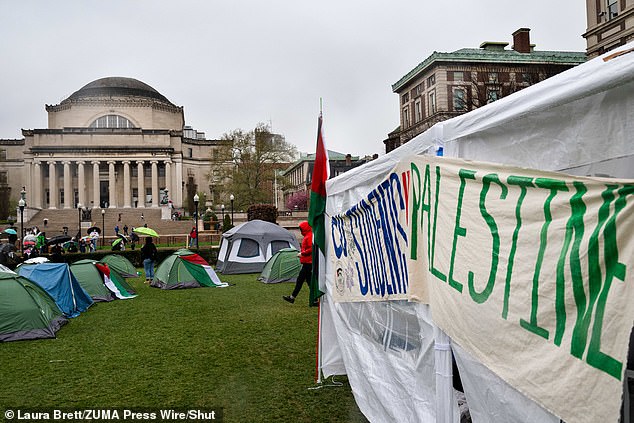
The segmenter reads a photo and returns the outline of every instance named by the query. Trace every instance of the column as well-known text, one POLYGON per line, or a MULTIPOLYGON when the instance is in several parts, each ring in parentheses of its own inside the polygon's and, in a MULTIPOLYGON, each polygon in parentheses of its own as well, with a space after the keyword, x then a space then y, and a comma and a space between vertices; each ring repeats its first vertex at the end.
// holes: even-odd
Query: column
POLYGON ((78 171, 78 202, 84 206, 88 206, 86 202, 86 195, 85 188, 86 190, 85 181, 85 171, 84 167, 85 163, 84 161, 77 161, 78 171))
POLYGON ((183 172, 182 161, 179 160, 175 162, 175 170, 176 176, 175 174, 173 189, 174 187, 174 195, 173 199, 175 207, 183 207, 183 172))
POLYGON ((158 162, 154 159, 151 163, 151 173, 152 187, 151 185, 152 191, 152 207, 159 207, 159 198, 158 175, 158 168, 157 166, 158 162))
POLYGON ((172 190, 171 168, 171 163, 169 160, 165 162, 165 188, 168 192, 168 199, 170 199, 171 200, 174 194, 172 190))
POLYGON ((99 173, 100 161, 92 161, 93 169, 93 201, 94 205, 93 208, 101 208, 100 197, 100 178, 99 173))
POLYGON ((57 189, 56 166, 56 161, 48 161, 49 169, 49 209, 57 209, 57 189))
MULTIPOLYGON (((24 185, 27 192, 27 199, 24 201, 27 201, 27 207, 33 207, 33 198, 34 193, 33 188, 33 160, 25 160, 24 179, 24 185)), ((28 210, 26 213, 28 214, 28 210)))
POLYGON ((109 166, 109 208, 116 208, 116 188, 115 183, 116 185, 115 174, 115 161, 108 161, 107 163, 109 166))
POLYGON ((123 175, 124 191, 123 208, 130 208, 131 206, 130 173, 130 161, 126 160, 127 161, 123 161, 123 175))
POLYGON ((34 174, 32 187, 33 193, 32 197, 33 207, 38 209, 42 209, 42 187, 41 164, 39 160, 34 163, 34 174))
POLYGON ((64 209, 68 209, 72 208, 73 204, 72 182, 72 178, 70 170, 70 166, 71 162, 69 161, 63 161, 64 192, 64 209))
POLYGON ((138 207, 145 207, 145 195, 144 176, 143 167, 144 161, 137 161, 138 179, 138 184, 137 182, 138 190, 138 207))

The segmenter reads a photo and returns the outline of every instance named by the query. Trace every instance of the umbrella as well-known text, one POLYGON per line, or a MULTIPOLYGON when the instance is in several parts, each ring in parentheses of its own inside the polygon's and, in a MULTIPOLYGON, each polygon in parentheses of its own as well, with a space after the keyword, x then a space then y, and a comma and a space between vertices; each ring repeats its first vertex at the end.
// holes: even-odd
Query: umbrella
POLYGON ((66 235, 59 235, 52 237, 47 241, 47 245, 50 245, 61 244, 71 240, 72 239, 70 236, 66 235))
POLYGON ((36 242, 34 241, 23 241, 23 245, 26 246, 32 246, 36 244, 36 242))
POLYGON ((150 228, 146 227, 137 227, 132 231, 138 234, 143 235, 154 237, 159 237, 159 236, 156 231, 150 228))
POLYGON ((7 234, 16 235, 17 235, 17 233, 14 229, 8 228, 3 231, 3 232, 7 234))
POLYGON ((119 243, 124 242, 125 244, 125 241, 123 239, 119 238, 115 240, 114 240, 111 245, 114 246, 118 245, 119 243))
POLYGON ((26 235, 23 239, 24 244, 25 243, 30 242, 34 242, 34 244, 37 240, 36 236, 31 234, 28 234, 30 235, 26 235))
POLYGON ((70 248, 73 244, 76 247, 78 247, 78 243, 74 241, 67 241, 61 246, 65 249, 66 249, 70 248))
POLYGON ((120 233, 118 234, 117 234, 120 239, 125 243, 127 243, 129 241, 128 237, 120 233))
POLYGON ((89 234, 93 232, 101 233, 101 229, 98 227, 94 226, 87 229, 87 233, 89 234))

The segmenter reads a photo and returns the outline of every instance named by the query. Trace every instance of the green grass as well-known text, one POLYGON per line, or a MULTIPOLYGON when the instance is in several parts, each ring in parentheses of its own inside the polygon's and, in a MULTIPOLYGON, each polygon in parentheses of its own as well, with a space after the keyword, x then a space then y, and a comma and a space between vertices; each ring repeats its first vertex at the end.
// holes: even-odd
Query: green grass
POLYGON ((281 296, 290 293, 293 284, 264 285, 256 280, 256 275, 221 276, 221 279, 234 285, 226 288, 207 288, 167 291, 147 287, 141 277, 130 281, 140 294, 137 298, 96 304, 60 330, 56 339, 0 343, 0 362, 2 377, 0 388, 0 406, 2 410, 9 408, 135 408, 152 409, 193 407, 222 408, 225 422, 366 422, 358 409, 345 378, 343 386, 308 390, 314 383, 317 308, 308 308, 306 286, 293 306, 283 301, 281 296))

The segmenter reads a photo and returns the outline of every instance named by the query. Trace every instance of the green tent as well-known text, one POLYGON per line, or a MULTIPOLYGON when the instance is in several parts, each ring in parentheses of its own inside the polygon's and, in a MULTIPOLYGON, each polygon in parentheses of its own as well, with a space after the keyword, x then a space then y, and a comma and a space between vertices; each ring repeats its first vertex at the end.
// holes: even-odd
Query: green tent
POLYGON ((57 331, 67 320, 50 295, 36 284, 23 276, 7 272, 0 272, 0 341, 9 341, 44 338, 54 338, 57 331))
POLYGON ((134 278, 139 276, 135 267, 127 258, 121 255, 117 254, 108 254, 101 259, 101 263, 106 263, 109 267, 117 272, 121 276, 125 278, 134 278))
POLYGON ((211 267, 201 256, 186 249, 179 249, 161 262, 156 270, 151 286, 163 289, 195 288, 202 287, 226 287, 228 284, 221 282, 217 275, 211 267))
POLYGON ((135 292, 131 286, 126 282, 124 278, 106 264, 94 260, 86 259, 77 261, 71 265, 71 270, 81 285, 95 301, 110 301, 116 298, 121 299, 127 299, 136 297, 135 292))
POLYGON ((294 282, 296 281, 302 266, 297 255, 299 251, 293 248, 284 248, 275 253, 266 263, 262 272, 258 279, 264 283, 276 283, 288 281, 294 282))

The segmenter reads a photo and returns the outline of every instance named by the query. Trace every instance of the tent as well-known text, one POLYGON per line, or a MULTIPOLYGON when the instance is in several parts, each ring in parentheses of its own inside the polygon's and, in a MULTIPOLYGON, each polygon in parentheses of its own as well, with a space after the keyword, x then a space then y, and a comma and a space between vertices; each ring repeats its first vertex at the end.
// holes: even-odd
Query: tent
POLYGON ((125 278, 133 278, 138 276, 137 270, 131 262, 125 257, 121 255, 117 254, 108 254, 101 259, 101 263, 106 263, 111 269, 116 271, 120 275, 125 278))
POLYGON ((201 256, 186 249, 179 249, 161 262, 156 270, 150 286, 165 289, 194 288, 203 287, 226 287, 228 284, 221 282, 217 275, 206 261, 201 256))
POLYGON ((55 338, 56 333, 67 321, 62 312, 57 306, 52 297, 36 284, 24 277, 11 272, 0 272, 0 341, 9 341, 44 338, 55 338))
POLYGON ((288 281, 295 282, 302 267, 298 255, 298 250, 291 248, 284 248, 275 253, 266 263, 262 272, 258 279, 264 283, 276 283, 288 281))
MULTIPOLYGON (((572 359, 569 326, 580 312, 574 301, 570 283, 553 285, 560 274, 553 266, 540 268, 545 276, 526 283, 507 284, 510 302, 520 291, 530 295, 510 306, 508 319, 503 318, 503 305, 490 299, 505 295, 505 279, 510 273, 507 266, 514 224, 503 228, 499 219, 494 224, 489 211, 520 202, 517 187, 496 179, 504 166, 520 174, 543 175, 540 181, 565 180, 570 196, 590 183, 601 185, 599 177, 634 178, 634 43, 630 44, 466 114, 439 123, 390 153, 327 181, 326 266, 320 289, 326 293, 320 302, 319 368, 324 376, 347 374, 358 406, 370 421, 457 421, 458 412, 452 386, 452 354, 457 365, 473 421, 501 422, 618 421, 623 375, 617 371, 607 376, 585 359, 588 349, 572 359), (456 201, 486 175, 490 184, 483 190, 481 207, 473 214, 480 224, 468 226, 467 206, 459 219, 444 213, 435 218, 435 200, 450 179, 449 166, 470 171, 462 173, 462 188, 454 192, 456 201), (491 291, 485 288, 496 249, 490 233, 485 233, 478 248, 459 249, 485 221, 494 226, 504 248, 491 291), (417 240, 417 263, 409 253, 414 241, 404 218, 417 209, 418 223, 428 234, 417 240), (422 275, 435 282, 424 301, 414 301, 410 289, 422 275), (470 308, 460 307, 471 298, 477 298, 473 332, 458 330, 470 308), (559 294, 557 310, 566 309, 568 320, 555 322, 546 309, 559 294), (490 360, 515 341, 519 351, 510 362, 490 360), (354 289, 377 293, 372 300, 339 301, 354 289), (466 271, 463 265, 464 257, 488 253, 488 259, 466 271), (427 167, 400 167, 424 157, 429 160, 444 154, 427 167), (363 246, 361 259, 353 263, 345 253, 363 246), (397 276, 406 276, 405 294, 395 295, 394 287, 399 288, 397 276), (485 311, 493 304, 500 305, 493 320, 485 311), (522 317, 510 315, 522 306, 530 309, 522 317), (506 326, 494 336, 487 336, 490 327, 506 326), (411 189, 414 180, 423 181, 423 190, 411 189), (376 265, 381 250, 392 254, 376 265), (435 227, 456 226, 447 235, 435 227), (579 369, 594 376, 580 379, 579 369), (452 298, 435 309, 436 300, 452 298), (440 324, 439 315, 451 315, 440 324), (556 339, 556 333, 564 333, 563 341, 556 339), (534 329, 538 324, 550 332, 534 329)), ((633 308, 610 306, 632 296, 633 285, 630 271, 617 282, 597 285, 612 288, 602 305, 610 316, 610 325, 593 335, 602 355, 624 365, 628 336, 614 336, 614 330, 630 334, 633 308)), ((556 247, 566 246, 566 233, 577 243, 582 233, 555 223, 556 217, 572 207, 569 200, 554 211, 552 228, 536 222, 537 238, 521 245, 527 251, 540 246, 539 229, 549 239, 548 248, 528 259, 524 256, 521 264, 536 263, 556 247)), ((625 250, 617 258, 625 262, 631 258, 632 220, 611 218, 610 224, 619 229, 619 246, 625 250)), ((583 209, 617 198, 629 207, 633 198, 606 191, 606 197, 590 197, 583 209)), ((586 276, 589 267, 582 257, 583 280, 577 279, 574 294, 583 299, 588 290, 586 276)), ((536 272, 514 273, 513 277, 531 278, 536 272)), ((547 219, 548 207, 531 216, 547 219)), ((573 259, 562 253, 562 269, 573 259)), ((615 186, 630 186, 621 179, 613 179, 615 186)), ((526 224, 517 234, 521 238, 529 230, 526 224)), ((469 205, 478 205, 478 196, 471 196, 469 205)), ((525 195, 538 193, 529 186, 525 195)), ((586 227, 586 238, 594 232, 586 227)))
POLYGON ((71 270, 79 282, 95 301, 111 301, 116 298, 119 299, 127 299, 136 297, 135 292, 131 286, 115 271, 109 268, 107 264, 102 263, 89 259, 84 259, 76 262, 71 265, 71 270))
POLYGON ((91 298, 81 286, 70 270, 69 264, 63 263, 50 263, 31 264, 21 264, 17 269, 18 274, 27 278, 39 285, 42 288, 53 298, 60 309, 67 317, 76 317, 82 312, 86 311, 94 301, 91 298))
POLYGON ((224 233, 221 242, 216 268, 220 273, 229 274, 258 273, 262 271, 267 261, 278 251, 284 248, 294 247, 299 250, 299 244, 295 236, 289 231, 275 224, 260 220, 253 220, 241 224, 224 233))

